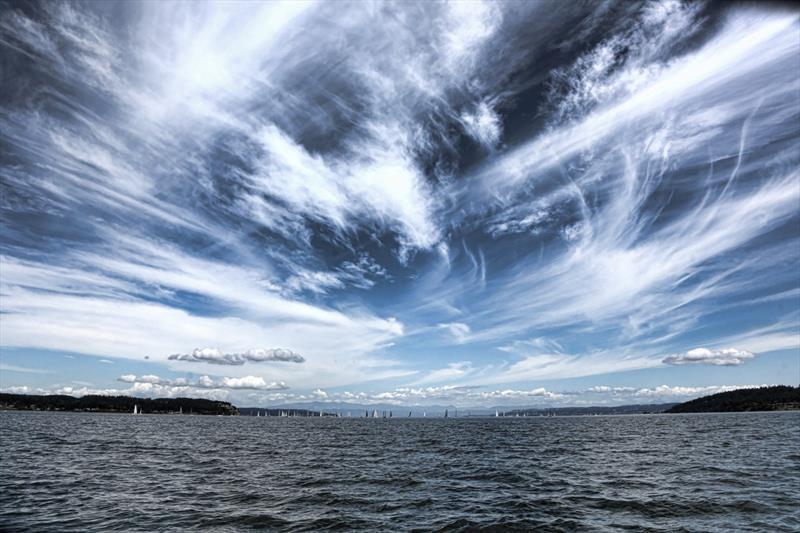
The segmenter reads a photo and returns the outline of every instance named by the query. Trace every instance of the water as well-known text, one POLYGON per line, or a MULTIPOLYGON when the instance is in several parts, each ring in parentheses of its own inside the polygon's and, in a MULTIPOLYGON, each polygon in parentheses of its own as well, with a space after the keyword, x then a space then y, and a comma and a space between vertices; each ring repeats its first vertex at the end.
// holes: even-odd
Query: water
POLYGON ((432 531, 517 530, 568 531, 800 531, 800 413, 774 413, 487 419, 327 419, 124 415, 0 412, 0 530, 9 531, 223 531, 276 530, 299 531, 341 530, 432 531))

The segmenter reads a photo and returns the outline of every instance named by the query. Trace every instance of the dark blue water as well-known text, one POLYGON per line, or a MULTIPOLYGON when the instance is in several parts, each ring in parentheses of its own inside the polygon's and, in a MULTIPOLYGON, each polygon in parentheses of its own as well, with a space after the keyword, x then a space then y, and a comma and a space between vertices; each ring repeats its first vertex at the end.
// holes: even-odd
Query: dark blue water
POLYGON ((104 415, 100 414, 0 412, 0 529, 11 531, 227 531, 272 530, 300 531, 341 530, 427 531, 522 530, 567 531, 800 531, 800 413, 776 413, 484 419, 351 419, 104 415))

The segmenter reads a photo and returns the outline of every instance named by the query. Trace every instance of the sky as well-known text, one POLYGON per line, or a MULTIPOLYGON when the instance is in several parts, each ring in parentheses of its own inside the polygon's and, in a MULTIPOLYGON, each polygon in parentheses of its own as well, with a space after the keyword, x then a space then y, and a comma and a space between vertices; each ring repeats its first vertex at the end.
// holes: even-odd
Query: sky
POLYGON ((255 407, 307 401, 472 406, 517 405, 604 405, 681 401, 735 387, 800 383, 800 11, 787 3, 621 2, 162 2, 0 2, 0 388, 5 392, 207 397, 255 407))

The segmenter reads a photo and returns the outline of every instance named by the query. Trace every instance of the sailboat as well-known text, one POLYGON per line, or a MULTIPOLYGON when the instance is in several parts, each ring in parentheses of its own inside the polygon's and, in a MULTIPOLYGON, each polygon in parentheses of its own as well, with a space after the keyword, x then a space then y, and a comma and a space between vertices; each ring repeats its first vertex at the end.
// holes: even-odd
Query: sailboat
POLYGON ((449 417, 448 416, 448 411, 446 408, 444 415, 445 418, 449 417))
POLYGON ((138 405, 135 404, 134 406, 133 413, 135 415, 140 414, 138 410, 138 405))
POLYGON ((412 415, 412 411, 409 411, 408 415, 409 419, 412 415))
POLYGON ((378 412, 377 410, 373 410, 373 416, 371 417, 375 418, 378 418, 378 412))
POLYGON ((179 409, 179 414, 181 415, 183 414, 182 407, 182 405, 179 409))
POLYGON ((495 415, 495 417, 499 417, 499 411, 496 410, 495 415))

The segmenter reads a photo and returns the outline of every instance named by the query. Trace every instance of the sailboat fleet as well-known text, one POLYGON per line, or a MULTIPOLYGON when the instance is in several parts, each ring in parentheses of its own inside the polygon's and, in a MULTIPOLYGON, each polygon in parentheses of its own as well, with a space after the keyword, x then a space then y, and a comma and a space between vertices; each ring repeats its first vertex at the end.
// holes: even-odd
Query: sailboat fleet
MULTIPOLYGON (((293 410, 280 410, 277 415, 270 415, 269 410, 263 413, 259 410, 253 415, 251 412, 251 416, 260 417, 268 417, 272 416, 287 417, 294 417, 301 416, 305 417, 314 416, 324 417, 329 416, 337 418, 341 418, 345 417, 339 409, 334 413, 326 413, 321 410, 317 413, 305 411, 299 413, 293 410)), ((371 412, 365 409, 364 418, 393 418, 393 410, 384 410, 380 412, 376 409, 371 412)), ((516 413, 512 414, 500 413, 499 410, 495 410, 494 417, 527 417, 527 413, 520 414, 516 413)), ((143 412, 139 405, 134 404, 132 415, 141 415, 143 412)), ((449 409, 445 409, 443 416, 445 418, 451 417, 449 409)), ((458 417, 458 410, 454 408, 453 418, 458 417)), ((407 418, 412 418, 413 410, 408 412, 407 418)), ((352 412, 348 411, 346 417, 352 419, 352 412)), ((427 417, 427 412, 423 410, 422 415, 423 419, 427 417)), ((556 416, 555 413, 549 413, 541 416, 556 416)), ((184 410, 180 407, 178 414, 182 415, 184 410)))
MULTIPOLYGON (((140 405, 136 404, 135 404, 133 408, 132 414, 135 415, 139 415, 143 414, 143 409, 138 406, 140 405)), ((178 413, 174 413, 174 411, 170 411, 169 414, 173 414, 184 415, 182 407, 182 405, 179 409, 178 413)))
MULTIPOLYGON (((249 416, 262 417, 322 417, 345 418, 353 418, 353 412, 348 410, 345 414, 339 409, 328 412, 321 410, 317 411, 299 410, 280 410, 275 414, 271 414, 269 410, 263 411, 259 410, 251 411, 249 416)), ((372 410, 366 409, 363 413, 363 418, 376 418, 390 419, 394 417, 393 410, 372 410)), ((512 417, 516 418, 529 416, 528 414, 515 412, 510 413, 502 412, 496 409, 494 413, 494 417, 512 417)), ((454 408, 452 411, 447 407, 441 415, 444 418, 458 418, 458 409, 454 408)), ((143 414, 138 405, 134 406, 133 414, 143 414)), ((413 410, 409 410, 406 418, 413 418, 413 410)), ((422 419, 427 417, 427 411, 422 411, 421 415, 422 419)), ((553 412, 542 416, 554 416, 553 412)), ((179 414, 183 414, 182 407, 179 414)), ((471 416, 468 410, 467 416, 471 416)))

